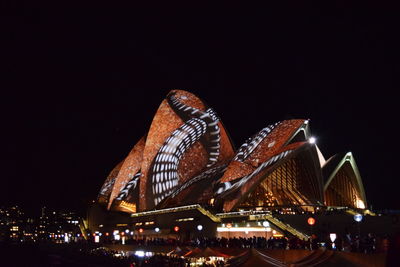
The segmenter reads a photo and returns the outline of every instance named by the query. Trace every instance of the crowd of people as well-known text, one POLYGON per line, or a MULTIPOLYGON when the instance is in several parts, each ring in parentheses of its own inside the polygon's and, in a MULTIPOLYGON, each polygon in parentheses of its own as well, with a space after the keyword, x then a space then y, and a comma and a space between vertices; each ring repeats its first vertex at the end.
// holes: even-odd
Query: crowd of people
MULTIPOLYGON (((117 251, 113 251, 108 248, 101 247, 97 244, 85 243, 80 243, 58 244, 29 244, 1 246, 3 251, 7 252, 10 259, 13 259, 15 266, 22 266, 29 261, 30 266, 86 266, 90 263, 100 267, 103 266, 129 266, 133 267, 140 266, 189 266, 192 259, 183 258, 176 254, 157 254, 150 257, 142 257, 133 254, 127 255, 117 251), (19 258, 16 254, 32 255, 27 258, 19 258)), ((370 253, 387 251, 389 245, 387 237, 379 238, 370 233, 360 238, 356 235, 347 234, 342 236, 337 236, 334 248, 331 241, 327 241, 327 238, 320 238, 315 235, 309 240, 303 240, 293 237, 289 238, 279 237, 272 237, 268 239, 261 237, 239 238, 211 238, 201 237, 185 242, 174 239, 149 239, 131 240, 143 246, 154 246, 179 246, 192 249, 195 247, 204 248, 208 247, 215 248, 233 248, 248 249, 252 248, 263 249, 316 249, 325 243, 325 247, 342 251, 365 253, 370 253)), ((212 266, 225 266, 223 261, 214 262, 212 266)), ((210 266, 210 260, 204 259, 204 266, 210 266)))
POLYGON ((131 267, 142 266, 140 267, 155 266, 160 266, 183 267, 190 266, 190 262, 189 259, 184 259, 186 258, 179 257, 172 255, 167 255, 157 254, 153 256, 145 259, 143 259, 136 257, 132 257, 131 260, 131 267))
MULTIPOLYGON (((368 253, 381 252, 386 252, 389 245, 389 240, 387 236, 377 237, 371 233, 361 236, 353 234, 337 235, 336 239, 333 244, 329 236, 318 236, 314 234, 310 239, 305 239, 303 240, 296 237, 272 237, 268 238, 262 237, 250 237, 246 238, 242 237, 225 238, 216 237, 212 238, 204 237, 198 237, 191 240, 183 241, 172 238, 142 238, 138 239, 132 238, 126 240, 125 244, 145 247, 154 246, 184 246, 205 248, 206 247, 248 248, 277 249, 316 249, 320 247, 325 247, 329 249, 334 249, 339 251, 368 253)), ((121 241, 112 241, 110 240, 103 243, 108 243, 119 242, 121 241)))

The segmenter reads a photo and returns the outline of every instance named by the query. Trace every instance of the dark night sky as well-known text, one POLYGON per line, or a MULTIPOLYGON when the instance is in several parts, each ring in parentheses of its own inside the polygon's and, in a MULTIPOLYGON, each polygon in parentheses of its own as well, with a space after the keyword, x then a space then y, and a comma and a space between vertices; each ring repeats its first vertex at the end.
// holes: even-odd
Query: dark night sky
POLYGON ((328 157, 338 152, 353 151, 364 181, 368 201, 375 208, 399 208, 398 141, 398 99, 397 94, 399 70, 398 10, 381 6, 337 4, 330 6, 241 7, 189 7, 180 10, 165 7, 147 8, 130 5, 109 6, 100 4, 75 7, 25 4, 21 5, 3 3, 0 12, 2 29, 0 42, 1 132, 1 168, 0 205, 18 203, 38 213, 40 205, 84 210, 87 201, 95 198, 107 174, 129 151, 136 142, 147 130, 158 106, 169 90, 175 88, 189 90, 203 99, 218 112, 237 147, 247 138, 269 123, 292 118, 310 118, 312 130, 324 155, 328 157))

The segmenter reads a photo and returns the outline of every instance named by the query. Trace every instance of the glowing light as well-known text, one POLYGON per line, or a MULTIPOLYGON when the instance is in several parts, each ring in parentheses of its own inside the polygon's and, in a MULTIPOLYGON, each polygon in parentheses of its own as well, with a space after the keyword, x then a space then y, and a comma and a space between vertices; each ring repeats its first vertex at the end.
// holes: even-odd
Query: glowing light
POLYGON ((354 217, 353 217, 356 222, 361 222, 363 218, 364 217, 360 214, 355 214, 354 217))
POLYGON ((139 257, 144 257, 145 256, 145 252, 143 251, 138 250, 140 251, 135 251, 135 255, 139 257))
POLYGON ((197 225, 197 228, 200 232, 203 228, 203 226, 201 225, 197 225))
POLYGON ((357 199, 356 201, 356 205, 358 207, 356 208, 365 209, 365 204, 361 199, 357 199))
POLYGON ((308 141, 310 142, 308 143, 315 144, 316 142, 316 138, 314 137, 310 137, 308 141))
POLYGON ((177 222, 186 221, 192 221, 195 219, 192 217, 188 218, 181 218, 176 220, 177 222))
POLYGON ((153 230, 156 230, 154 231, 158 233, 160 230, 161 229, 157 227, 153 230))
POLYGON ((95 243, 99 243, 100 241, 100 237, 99 236, 95 236, 94 239, 95 243))
POLYGON ((113 233, 113 235, 115 240, 120 240, 119 230, 118 232, 118 230, 114 230, 113 233))
POLYGON ((261 227, 237 227, 230 229, 232 228, 222 227, 217 227, 217 232, 247 232, 245 231, 252 232, 267 232, 272 230, 267 228, 261 227))
POLYGON ((262 225, 265 227, 269 227, 270 225, 268 221, 263 221, 262 225))
POLYGON ((129 233, 129 229, 126 229, 125 232, 126 233, 128 234, 129 233))
POLYGON ((334 233, 332 233, 328 236, 330 236, 330 239, 332 243, 334 243, 336 239, 337 235, 334 233))
POLYGON ((143 227, 142 229, 141 227, 139 230, 139 233, 143 233, 144 231, 143 227))
POLYGON ((314 218, 310 217, 309 217, 307 221, 308 224, 312 226, 313 225, 315 224, 316 220, 314 218))
POLYGON ((180 226, 175 226, 174 229, 175 232, 178 232, 180 228, 178 227, 180 226))

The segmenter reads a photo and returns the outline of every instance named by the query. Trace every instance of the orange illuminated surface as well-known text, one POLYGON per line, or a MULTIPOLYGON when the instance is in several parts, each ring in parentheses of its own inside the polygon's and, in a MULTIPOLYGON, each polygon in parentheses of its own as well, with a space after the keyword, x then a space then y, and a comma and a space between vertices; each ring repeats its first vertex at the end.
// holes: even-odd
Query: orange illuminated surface
POLYGON ((315 224, 316 220, 314 218, 310 217, 309 219, 308 217, 307 223, 312 226, 313 225, 315 224))

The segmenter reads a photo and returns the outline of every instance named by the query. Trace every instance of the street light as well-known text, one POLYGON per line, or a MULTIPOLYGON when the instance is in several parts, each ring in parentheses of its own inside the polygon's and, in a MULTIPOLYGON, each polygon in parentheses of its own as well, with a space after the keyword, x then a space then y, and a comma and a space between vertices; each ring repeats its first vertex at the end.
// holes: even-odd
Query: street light
POLYGON ((230 224, 229 222, 226 226, 228 229, 228 239, 230 239, 230 230, 232 226, 231 222, 230 224))
POLYGON ((267 240, 268 235, 267 234, 268 231, 267 230, 268 227, 269 229, 270 225, 268 221, 263 221, 262 224, 265 228, 265 237, 267 240))
MULTIPOLYGON (((357 223, 358 233, 358 237, 360 241, 361 239, 361 235, 360 224, 363 219, 363 215, 361 214, 355 214, 353 217, 353 218, 357 223)), ((358 245, 357 249, 359 249, 360 242, 357 243, 358 245)))
POLYGON ((332 249, 335 249, 336 248, 335 243, 335 241, 337 237, 336 233, 332 233, 328 236, 330 236, 330 239, 332 243, 332 249))
MULTIPOLYGON (((310 235, 313 236, 313 225, 314 225, 316 221, 313 217, 309 217, 307 221, 307 222, 310 226, 310 235)), ((311 241, 310 244, 311 247, 309 248, 312 249, 312 243, 311 241)), ((312 239, 310 240, 312 241, 312 239)))
POLYGON ((363 215, 361 214, 355 214, 353 217, 354 220, 359 223, 360 222, 363 220, 363 215))

